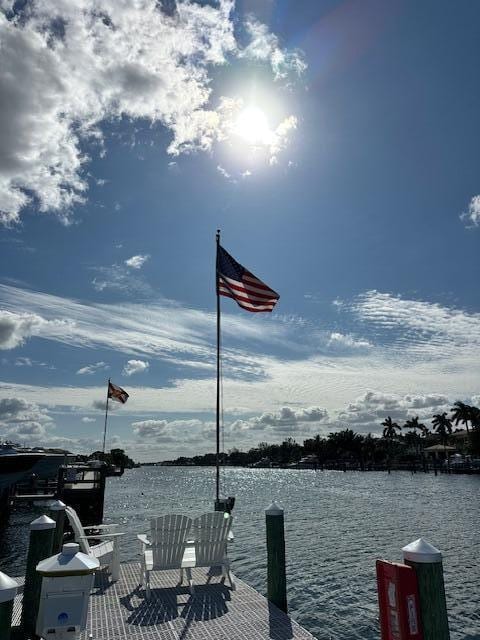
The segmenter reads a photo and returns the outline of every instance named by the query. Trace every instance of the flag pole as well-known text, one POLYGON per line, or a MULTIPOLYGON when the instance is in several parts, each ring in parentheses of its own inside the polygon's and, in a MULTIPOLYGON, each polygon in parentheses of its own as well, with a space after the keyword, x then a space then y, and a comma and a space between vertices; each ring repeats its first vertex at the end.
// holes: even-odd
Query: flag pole
POLYGON ((218 287, 218 266, 219 256, 220 234, 220 230, 217 228, 216 239, 216 286, 217 308, 217 377, 216 400, 216 501, 218 502, 219 498, 220 482, 220 403, 220 325, 221 320, 220 311, 220 297, 218 287))
POLYGON ((104 427, 103 442, 103 446, 102 451, 104 455, 105 453, 106 437, 107 426, 108 408, 109 394, 110 382, 110 378, 108 379, 107 388, 106 406, 105 409, 105 422, 104 427))

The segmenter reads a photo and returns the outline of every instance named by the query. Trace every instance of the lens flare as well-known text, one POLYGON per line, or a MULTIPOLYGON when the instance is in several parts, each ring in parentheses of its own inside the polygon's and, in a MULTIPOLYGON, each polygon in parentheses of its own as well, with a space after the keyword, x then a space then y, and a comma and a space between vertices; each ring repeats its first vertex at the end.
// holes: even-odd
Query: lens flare
POLYGON ((236 134, 252 146, 269 144, 271 133, 270 126, 264 111, 254 106, 250 106, 241 111, 235 123, 234 130, 236 134))

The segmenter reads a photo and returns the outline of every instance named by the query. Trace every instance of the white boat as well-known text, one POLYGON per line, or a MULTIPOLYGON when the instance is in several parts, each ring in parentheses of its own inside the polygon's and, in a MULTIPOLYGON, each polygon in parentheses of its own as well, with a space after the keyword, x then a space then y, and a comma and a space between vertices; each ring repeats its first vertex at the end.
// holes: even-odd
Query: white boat
POLYGON ((10 442, 0 443, 0 492, 15 484, 27 481, 34 474, 39 480, 52 478, 56 476, 59 468, 70 455, 68 452, 52 452, 38 448, 32 449, 20 447, 19 445, 10 442))

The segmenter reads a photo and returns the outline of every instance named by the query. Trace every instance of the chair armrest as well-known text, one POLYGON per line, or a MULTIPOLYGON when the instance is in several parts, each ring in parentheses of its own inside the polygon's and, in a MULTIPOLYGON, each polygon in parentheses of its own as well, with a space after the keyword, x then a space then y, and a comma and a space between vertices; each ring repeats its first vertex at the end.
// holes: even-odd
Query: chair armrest
POLYGON ((91 540, 100 539, 110 539, 120 537, 126 535, 125 533, 119 533, 110 533, 98 535, 80 536, 79 539, 91 540))
POLYGON ((82 528, 86 531, 91 530, 106 530, 116 528, 120 525, 118 524, 98 524, 100 525, 89 526, 85 526, 82 528))
POLYGON ((150 546, 151 544, 151 543, 148 539, 146 534, 137 534, 137 538, 142 544, 146 546, 150 546))

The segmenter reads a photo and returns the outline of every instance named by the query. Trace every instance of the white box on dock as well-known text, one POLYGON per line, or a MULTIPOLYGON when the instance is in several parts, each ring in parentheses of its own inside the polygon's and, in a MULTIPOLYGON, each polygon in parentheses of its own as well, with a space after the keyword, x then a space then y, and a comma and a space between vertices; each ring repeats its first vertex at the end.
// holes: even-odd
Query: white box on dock
POLYGON ((71 640, 77 637, 79 633, 85 629, 88 610, 89 599, 94 577, 93 573, 99 566, 98 560, 80 552, 78 544, 72 543, 63 546, 62 553, 44 560, 37 565, 37 571, 43 576, 36 630, 36 634, 46 639, 71 640))

